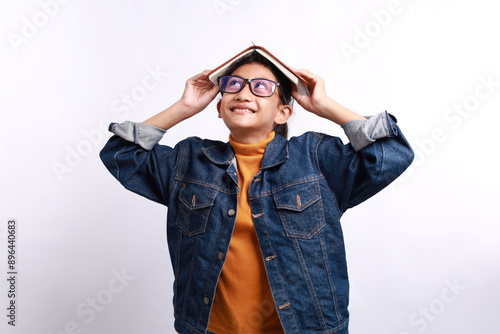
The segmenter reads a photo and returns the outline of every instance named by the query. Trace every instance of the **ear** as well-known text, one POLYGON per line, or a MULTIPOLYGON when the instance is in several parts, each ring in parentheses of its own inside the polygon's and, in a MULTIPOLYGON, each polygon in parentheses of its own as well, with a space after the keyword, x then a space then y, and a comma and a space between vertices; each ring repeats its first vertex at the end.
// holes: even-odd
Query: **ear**
POLYGON ((218 115, 219 118, 222 118, 220 111, 221 107, 221 101, 220 99, 217 103, 217 107, 218 115))
POLYGON ((291 116, 292 114, 293 109, 292 108, 290 105, 280 105, 278 113, 275 118, 274 122, 277 124, 285 124, 291 116))

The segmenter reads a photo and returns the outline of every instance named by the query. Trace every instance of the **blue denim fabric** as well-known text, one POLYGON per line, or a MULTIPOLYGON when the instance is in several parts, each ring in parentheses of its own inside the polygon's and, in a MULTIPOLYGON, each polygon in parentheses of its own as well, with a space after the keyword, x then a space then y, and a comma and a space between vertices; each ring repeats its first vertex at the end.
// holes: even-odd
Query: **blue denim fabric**
MULTIPOLYGON (((366 120, 343 125, 347 135, 355 143, 356 149, 350 144, 344 145, 339 138, 312 132, 287 140, 278 135, 268 145, 262 160, 261 171, 254 177, 249 190, 249 199, 254 223, 275 305, 285 333, 348 333, 348 301, 349 287, 343 236, 339 219, 345 211, 374 195, 398 177, 413 161, 413 152, 394 120, 385 112, 366 120)), ((235 222, 239 188, 234 153, 231 144, 192 137, 182 141, 173 147, 156 144, 163 136, 164 130, 142 124, 126 122, 119 124, 112 124, 110 128, 116 135, 111 138, 101 152, 101 159, 109 170, 127 189, 167 206, 167 240, 175 277, 174 290, 175 328, 180 333, 206 333, 213 299, 230 241, 235 222)))

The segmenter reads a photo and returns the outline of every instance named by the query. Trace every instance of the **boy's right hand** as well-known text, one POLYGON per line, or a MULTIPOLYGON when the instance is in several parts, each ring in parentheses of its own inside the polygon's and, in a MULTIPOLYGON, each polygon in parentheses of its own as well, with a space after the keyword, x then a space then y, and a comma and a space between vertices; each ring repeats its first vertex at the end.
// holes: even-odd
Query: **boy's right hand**
POLYGON ((208 80, 208 74, 211 70, 206 70, 187 80, 184 92, 179 102, 185 107, 189 117, 198 113, 205 109, 208 105, 216 96, 219 91, 218 85, 213 85, 211 81, 208 80))
POLYGON ((205 109, 218 93, 219 89, 218 85, 214 85, 209 81, 207 76, 210 70, 206 70, 187 80, 184 92, 180 100, 179 100, 168 108, 144 121, 143 123, 155 126, 166 130, 200 112, 205 109))

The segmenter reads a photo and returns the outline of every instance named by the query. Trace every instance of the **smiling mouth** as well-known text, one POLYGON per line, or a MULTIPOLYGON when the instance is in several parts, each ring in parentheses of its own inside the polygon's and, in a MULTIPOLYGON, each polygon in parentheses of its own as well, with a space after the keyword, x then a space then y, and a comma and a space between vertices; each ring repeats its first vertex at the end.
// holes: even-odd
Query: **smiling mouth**
POLYGON ((251 114, 255 113, 256 112, 252 110, 247 108, 232 108, 231 111, 234 112, 238 113, 251 114))

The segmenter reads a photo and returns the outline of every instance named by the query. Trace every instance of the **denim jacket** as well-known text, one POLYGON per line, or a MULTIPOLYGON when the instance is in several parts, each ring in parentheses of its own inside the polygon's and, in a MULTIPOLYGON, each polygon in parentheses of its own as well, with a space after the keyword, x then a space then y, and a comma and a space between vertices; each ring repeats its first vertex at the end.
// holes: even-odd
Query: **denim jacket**
MULTIPOLYGON (((342 126, 351 143, 344 145, 339 138, 312 132, 287 140, 278 135, 267 145, 259 173, 255 175, 249 189, 249 199, 253 220, 275 305, 285 333, 348 333, 348 280, 345 251, 340 219, 345 211, 371 197, 399 176, 413 161, 413 152, 392 116, 384 112, 363 120, 348 122, 342 126)), ((206 333, 213 299, 234 228, 239 190, 235 154, 229 143, 190 137, 171 147, 157 144, 166 132, 156 127, 127 121, 119 124, 111 123, 110 129, 114 134, 100 153, 102 161, 115 178, 127 189, 167 206, 167 240, 175 278, 173 298, 176 330, 181 333, 206 333)), ((259 315, 249 315, 249 319, 258 319, 259 315)))

